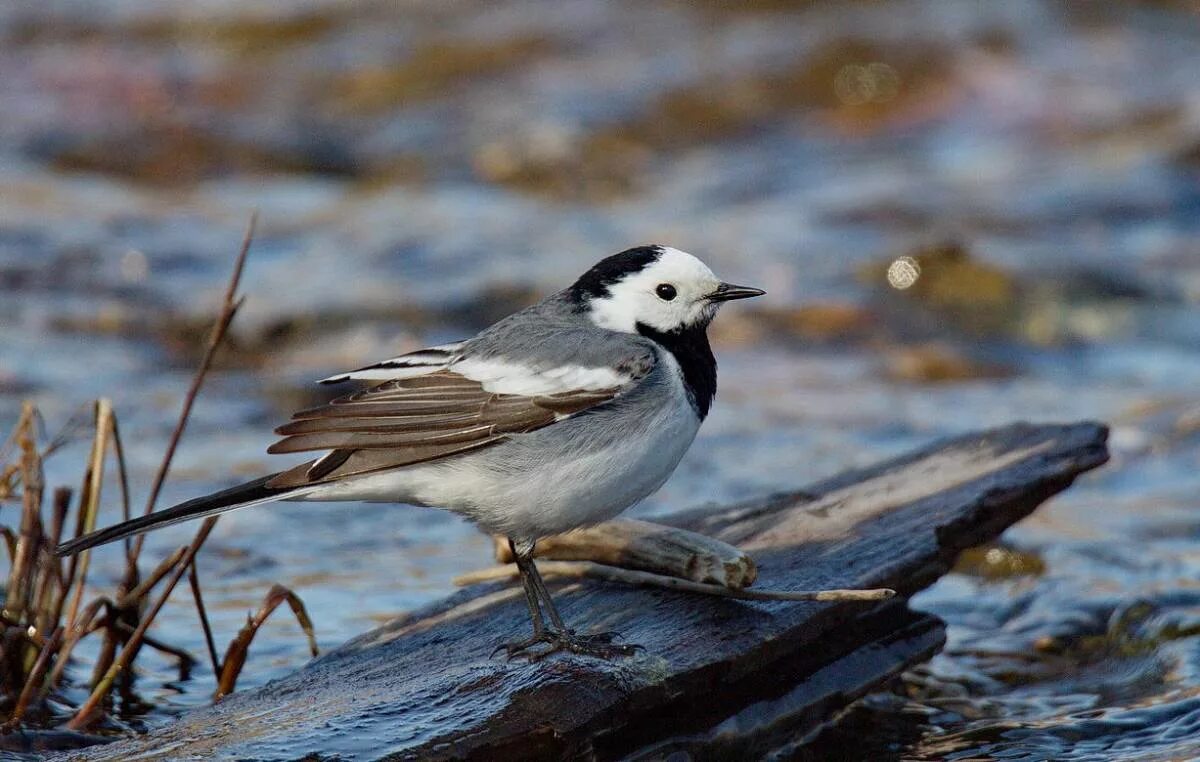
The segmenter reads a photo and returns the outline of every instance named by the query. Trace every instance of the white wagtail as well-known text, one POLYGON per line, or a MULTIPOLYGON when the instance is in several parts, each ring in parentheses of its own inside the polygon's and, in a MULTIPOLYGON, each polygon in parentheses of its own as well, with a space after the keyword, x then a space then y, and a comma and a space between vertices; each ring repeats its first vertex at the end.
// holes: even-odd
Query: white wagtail
POLYGON ((320 457, 292 468, 83 536, 58 546, 57 554, 65 555, 186 520, 277 500, 394 502, 443 508, 466 516, 486 532, 507 537, 519 569, 534 631, 531 639, 506 645, 509 655, 540 657, 560 649, 603 657, 631 653, 634 646, 613 644, 613 634, 578 635, 564 625, 532 559, 537 539, 607 520, 656 491, 676 468, 709 411, 716 389, 716 363, 705 331, 723 302, 762 295, 763 290, 723 283, 697 258, 667 246, 640 246, 603 259, 568 288, 506 318, 468 340, 424 349, 325 379, 322 383, 378 382, 327 404, 295 413, 293 420, 275 431, 284 437, 269 448, 270 453, 325 451, 320 457))

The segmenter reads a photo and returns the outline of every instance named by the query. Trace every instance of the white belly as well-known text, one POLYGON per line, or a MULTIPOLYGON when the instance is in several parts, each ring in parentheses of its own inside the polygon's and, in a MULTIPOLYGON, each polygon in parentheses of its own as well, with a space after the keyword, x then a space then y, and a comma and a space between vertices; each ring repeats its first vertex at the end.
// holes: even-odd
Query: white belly
POLYGON ((477 480, 481 491, 490 492, 490 498, 459 509, 489 531, 512 536, 534 538, 563 532, 610 519, 658 490, 674 471, 693 441, 699 427, 699 421, 689 407, 651 420, 642 432, 629 431, 626 435, 584 454, 575 454, 570 457, 551 457, 521 473, 512 473, 498 480, 494 471, 474 472, 469 468, 460 473, 465 482, 477 480))

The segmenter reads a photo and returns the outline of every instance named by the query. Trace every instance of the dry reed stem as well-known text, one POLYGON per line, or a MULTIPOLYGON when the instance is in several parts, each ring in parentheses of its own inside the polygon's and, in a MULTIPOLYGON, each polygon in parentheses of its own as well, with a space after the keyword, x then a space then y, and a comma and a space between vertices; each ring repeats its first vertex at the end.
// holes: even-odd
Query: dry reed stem
MULTIPOLYGON (((130 634, 136 631, 134 627, 117 619, 118 609, 112 600, 102 597, 92 601, 81 612, 76 630, 69 633, 59 652, 53 668, 38 697, 43 699, 59 681, 69 661, 71 653, 80 640, 99 629, 115 629, 130 634), (105 618, 97 621, 97 617, 102 609, 105 613, 105 618)), ((195 662, 194 658, 184 650, 171 646, 147 635, 143 637, 144 644, 180 659, 183 663, 180 668, 189 668, 195 662)))
MULTIPOLYGON (((95 432, 80 500, 80 511, 77 537, 94 530, 99 509, 100 497, 102 490, 105 458, 112 429, 111 420, 113 413, 110 400, 102 398, 95 403, 95 432)), ((68 584, 73 593, 66 626, 72 629, 82 603, 92 551, 86 550, 73 558, 69 567, 68 584)))
MULTIPOLYGON (((190 544, 162 560, 148 578, 139 582, 138 560, 144 544, 144 535, 125 545, 126 572, 117 601, 102 597, 82 605, 90 563, 90 550, 70 559, 67 570, 52 552, 63 536, 71 499, 70 489, 59 489, 55 494, 48 534, 41 525, 42 486, 41 461, 35 445, 36 408, 27 404, 7 446, 21 445, 21 461, 0 471, 0 500, 13 496, 16 478, 22 480, 22 530, 19 535, 4 527, 14 565, 9 591, 19 593, 17 610, 0 612, 0 618, 9 628, 12 643, 27 643, 40 650, 28 653, 33 663, 22 671, 28 676, 6 728, 17 728, 35 696, 43 700, 61 680, 75 646, 89 634, 103 628, 105 637, 92 681, 92 692, 66 727, 76 731, 92 722, 119 677, 126 675, 142 644, 178 657, 182 675, 196 662, 188 653, 150 637, 147 632, 183 576, 187 572, 218 683, 217 697, 232 691, 255 633, 280 604, 287 601, 305 633, 314 656, 318 653, 312 623, 301 601, 293 592, 276 584, 268 594, 256 617, 252 617, 232 643, 224 664, 219 663, 194 561, 217 521, 216 516, 206 519, 190 544), (21 620, 32 600, 38 604, 38 628, 26 629, 21 620), (137 608, 165 578, 167 583, 144 616, 139 618, 137 608), (61 620, 70 597, 65 626, 57 626, 47 640, 40 633, 61 620)), ((94 530, 97 520, 107 454, 112 446, 120 481, 123 518, 130 518, 128 473, 118 423, 109 401, 101 399, 94 404, 95 428, 74 526, 76 537, 94 530)), ((256 214, 249 223, 218 315, 147 499, 145 514, 153 511, 202 384, 242 302, 237 292, 256 224, 256 214)), ((61 432, 46 453, 69 439, 61 432)))
POLYGON ((56 627, 50 638, 44 644, 20 694, 10 718, 4 725, 0 732, 7 733, 19 726, 38 687, 50 664, 50 658, 56 650, 63 635, 63 627, 56 627))
POLYGON ((249 647, 259 629, 280 604, 287 602, 308 639, 311 654, 314 658, 319 653, 312 624, 303 603, 293 591, 277 584, 271 588, 259 610, 255 615, 250 617, 231 643, 227 651, 220 674, 220 679, 213 700, 218 700, 233 691, 248 654, 249 647))
POLYGON ((89 697, 66 726, 69 730, 81 730, 86 727, 97 713, 102 702, 116 679, 129 665, 140 644, 145 633, 158 614, 215 525, 215 517, 211 517, 206 520, 179 562, 174 568, 161 594, 144 617, 104 675, 96 683, 89 697))
MULTIPOLYGON (((13 439, 20 451, 19 466, 22 505, 20 527, 11 551, 12 562, 3 613, 5 620, 15 622, 15 626, 6 634, 5 643, 6 680, 15 685, 16 677, 22 677, 22 695, 28 688, 28 677, 40 658, 38 649, 44 645, 41 633, 36 626, 29 627, 31 618, 27 614, 37 597, 41 567, 38 554, 43 542, 41 515, 43 492, 42 462, 37 448, 35 425, 37 418, 36 408, 26 401, 13 439)), ((35 625, 38 612, 33 608, 33 619, 35 625)))
POLYGON ((38 632, 46 632, 58 624, 58 604, 62 596, 63 584, 61 562, 53 555, 53 549, 61 532, 69 506, 72 492, 69 488, 62 487, 55 489, 52 500, 50 530, 43 536, 41 551, 38 555, 39 568, 34 590, 35 626, 38 632))
MULTIPOLYGON (((166 570, 162 567, 151 576, 155 583, 141 588, 142 593, 132 594, 139 590, 140 574, 137 555, 133 552, 130 541, 127 537, 123 543, 126 563, 125 573, 118 587, 120 593, 114 606, 109 608, 106 619, 113 625, 104 627, 104 636, 93 673, 93 683, 100 678, 112 663, 118 647, 123 641, 122 635, 125 631, 122 624, 131 632, 140 618, 139 604, 141 595, 149 591, 166 570)), ((127 520, 132 516, 126 463, 117 417, 114 413, 110 420, 110 436, 120 481, 121 495, 122 519, 127 520)))
POLYGON ((62 564, 53 554, 53 549, 61 535, 66 515, 69 510, 72 490, 66 487, 55 488, 52 500, 50 527, 43 537, 41 551, 38 556, 39 568, 34 597, 36 615, 35 620, 35 627, 38 632, 47 632, 58 624, 62 600, 65 593, 62 564))
POLYGON ((54 491, 50 531, 46 537, 47 551, 45 557, 47 570, 53 572, 56 587, 55 591, 46 591, 55 595, 54 604, 46 608, 47 618, 54 623, 59 623, 64 599, 66 595, 66 581, 62 561, 54 555, 53 550, 61 540, 70 506, 73 491, 68 487, 59 487, 54 491))
POLYGON ((20 463, 14 463, 6 466, 0 470, 0 502, 11 499, 14 493, 13 481, 19 476, 20 470, 20 463))
POLYGON ((3 538, 10 558, 10 567, 15 564, 16 558, 17 535, 8 527, 0 527, 0 534, 3 538))
MULTIPOLYGON (((196 659, 184 649, 167 644, 145 633, 142 638, 143 644, 180 660, 181 679, 185 679, 192 666, 196 663, 196 659)), ((106 619, 98 626, 110 627, 129 635, 134 633, 135 627, 126 622, 120 621, 110 621, 106 619)))
MULTIPOLYGON (((131 517, 131 505, 128 473, 122 440, 120 435, 117 415, 113 414, 110 419, 110 434, 117 467, 121 497, 122 520, 127 522, 131 517)), ((137 557, 132 554, 130 542, 127 537, 125 544, 125 549, 127 564, 127 577, 137 574, 136 565, 137 557)))
POLYGON ((78 408, 50 441, 42 452, 43 459, 47 458, 55 452, 68 444, 73 440, 75 432, 83 427, 89 415, 89 411, 93 408, 93 403, 85 403, 78 408))
POLYGON ((37 446, 33 426, 39 418, 36 408, 31 405, 30 429, 21 440, 22 456, 22 523, 17 545, 17 554, 19 570, 17 577, 22 587, 18 599, 24 608, 28 608, 34 601, 36 578, 39 568, 37 552, 42 544, 42 532, 41 509, 44 490, 44 478, 43 465, 37 446))
POLYGON ((159 563, 149 577, 129 591, 124 593, 117 598, 115 605, 117 609, 124 609, 134 605, 154 588, 179 562, 186 551, 186 547, 181 546, 159 563))
MULTIPOLYGON (((641 571, 618 568, 587 561, 539 561, 537 566, 542 575, 573 578, 591 578, 631 585, 654 587, 713 596, 746 600, 775 601, 871 601, 884 600, 894 596, 896 591, 889 589, 840 589, 813 591, 779 591, 748 589, 734 589, 641 571)), ((504 565, 468 573, 455 578, 453 583, 462 586, 488 581, 517 579, 519 573, 514 565, 504 565)))
POLYGON ((102 597, 91 601, 81 612, 74 626, 66 628, 66 638, 59 650, 58 656, 48 678, 43 687, 41 694, 43 698, 47 695, 54 685, 59 684, 69 662, 73 650, 80 640, 92 631, 90 627, 101 608, 112 609, 112 603, 109 599, 102 597))
POLYGON ((35 408, 27 401, 23 406, 16 433, 16 441, 21 453, 19 467, 21 479, 22 508, 20 528, 17 536, 5 599, 5 615, 17 621, 22 619, 29 604, 31 592, 30 588, 36 551, 40 544, 41 464, 38 458, 34 435, 35 408))
POLYGON ((189 583, 206 643, 214 676, 219 679, 222 670, 220 659, 217 652, 211 627, 208 619, 200 585, 197 566, 193 563, 189 569, 189 583))
MULTIPOLYGON (((0 472, 0 501, 11 499, 13 495, 13 482, 20 472, 20 461, 6 465, 0 472)), ((24 418, 24 408, 22 415, 0 448, 0 461, 6 461, 11 451, 16 445, 24 418)))
MULTIPOLYGON (((117 634, 112 627, 108 626, 107 620, 103 620, 92 627, 89 633, 98 630, 103 630, 104 636, 92 672, 89 684, 94 687, 99 683, 108 672, 116 657, 119 646, 117 634)), ((130 656, 129 663, 133 663, 135 654, 130 656)), ((111 683, 105 693, 110 692, 112 688, 111 683)))
MULTIPOLYGON (((221 311, 210 333, 204 355, 187 392, 176 424, 154 480, 143 514, 147 515, 153 512, 179 443, 186 428, 193 406, 217 352, 241 303, 237 296, 237 290, 253 238, 258 216, 256 211, 251 214, 234 267, 223 298, 221 311)), ((139 535, 134 542, 134 556, 139 555, 146 535, 139 535)))
MULTIPOLYGON (((242 302, 237 296, 237 291, 252 240, 257 217, 255 212, 249 222, 224 296, 221 311, 209 337, 205 353, 188 389, 180 415, 157 473, 144 511, 147 515, 153 511, 180 440, 186 428, 194 403, 215 356, 242 302)), ((95 683, 92 693, 67 725, 67 729, 80 730, 88 725, 97 714, 101 703, 112 687, 116 678, 127 669, 143 640, 147 630, 190 565, 217 522, 216 516, 206 519, 179 561, 174 567, 163 591, 136 628, 112 663, 95 683)), ((133 545, 132 554, 134 558, 140 556, 145 536, 138 537, 133 545)))

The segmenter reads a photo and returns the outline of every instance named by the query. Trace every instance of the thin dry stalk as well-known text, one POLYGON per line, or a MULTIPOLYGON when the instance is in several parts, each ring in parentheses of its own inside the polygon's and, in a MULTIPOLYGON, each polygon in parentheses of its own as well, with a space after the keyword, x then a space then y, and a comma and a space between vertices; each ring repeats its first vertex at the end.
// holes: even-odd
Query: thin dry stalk
MULTIPOLYGON (((14 567, 9 587, 9 601, 20 600, 18 607, 7 606, 2 618, 6 625, 5 646, 24 643, 37 648, 19 673, 27 676, 8 727, 17 727, 35 698, 44 699, 62 678, 75 646, 90 633, 104 629, 105 637, 89 696, 66 727, 75 731, 92 723, 119 677, 127 676, 140 646, 146 645, 178 657, 183 675, 195 661, 185 652, 150 637, 147 632, 183 576, 187 572, 221 695, 232 691, 256 632, 278 606, 287 601, 307 637, 314 656, 317 652, 312 623, 301 601, 291 590, 275 585, 259 610, 235 638, 223 663, 219 660, 203 600, 194 560, 217 522, 216 516, 204 521, 191 543, 162 560, 145 581, 139 580, 138 562, 145 536, 125 544, 126 573, 116 602, 102 597, 83 605, 90 560, 90 550, 70 559, 68 567, 53 557, 53 549, 64 536, 72 491, 64 489, 56 492, 48 532, 44 534, 41 522, 41 460, 34 446, 37 412, 28 404, 9 442, 22 446, 22 462, 5 467, 0 476, 0 500, 14 496, 16 480, 22 481, 23 514, 20 534, 0 528, 8 539, 14 567), (66 618, 47 640, 37 629, 25 630, 21 615, 34 601, 38 606, 38 626, 43 631, 66 618), (164 584, 143 617, 138 614, 139 607, 165 579, 164 584)), ((237 293, 256 223, 256 214, 249 223, 224 296, 223 304, 153 482, 144 512, 153 512, 203 382, 242 302, 237 293)), ((120 479, 123 518, 130 518, 129 483, 118 422, 107 399, 94 405, 95 430, 74 525, 75 537, 95 530, 107 455, 111 446, 120 479)), ((50 447, 55 448, 68 439, 61 434, 50 447)))
POLYGON ((149 577, 132 589, 118 597, 115 605, 119 609, 124 609, 135 605, 155 587, 180 561, 186 552, 187 547, 179 547, 170 555, 161 561, 149 577))
MULTIPOLYGON (((120 586, 123 591, 114 603, 107 606, 107 624, 104 628, 104 637, 93 671, 92 685, 96 684, 112 666, 119 647, 127 642, 126 634, 135 632, 140 620, 139 610, 141 602, 160 581, 178 565, 186 551, 186 547, 180 547, 168 557, 162 560, 146 580, 128 589, 129 584, 137 581, 137 566, 133 564, 131 573, 127 573, 127 581, 120 586)), ((136 656, 136 650, 129 658, 130 664, 136 656)))
POLYGON ((277 584, 268 593, 258 612, 250 617, 229 646, 220 674, 220 678, 214 699, 219 699, 233 691, 248 654, 249 647, 259 629, 280 604, 287 602, 308 639, 311 654, 315 657, 319 653, 311 620, 300 598, 290 589, 277 584))
MULTIPOLYGON (((18 457, 17 462, 6 465, 0 472, 0 501, 9 500, 15 496, 15 485, 20 475, 21 464, 18 457)), ((0 447, 0 461, 6 461, 21 437, 23 428, 26 424, 26 410, 23 406, 22 413, 17 424, 13 429, 0 447)))
POLYGON ((6 733, 18 727, 28 708, 50 664, 50 659, 58 647, 63 635, 63 627, 57 627, 43 646, 19 696, 10 718, 0 731, 6 733))
POLYGON ((0 470, 0 502, 12 499, 15 492, 14 484, 18 479, 20 472, 20 463, 15 463, 6 466, 0 470))
POLYGON ((37 632, 42 633, 52 630, 58 623, 52 617, 59 591, 62 585, 60 574, 60 568, 49 550, 50 545, 46 542, 38 557, 39 569, 33 602, 33 611, 34 627, 37 632))
MULTIPOLYGON (((83 629, 73 634, 63 647, 49 679, 45 683, 41 697, 45 696, 57 681, 56 677, 60 677, 68 662, 71 650, 84 637, 101 629, 113 629, 130 635, 134 633, 136 628, 128 623, 117 618, 119 614, 112 601, 106 598, 101 598, 94 601, 81 613, 80 622, 83 629), (106 616, 100 620, 96 618, 102 608, 106 616)), ((143 644, 179 659, 181 663, 181 680, 190 669, 196 659, 184 650, 167 644, 148 635, 143 635, 143 644)))
POLYGON ((77 409, 49 442, 41 453, 44 460, 55 452, 68 444, 76 438, 77 432, 82 430, 91 416, 90 413, 93 407, 92 403, 85 403, 77 409))
MULTIPOLYGON (((128 474, 122 441, 119 431, 118 419, 115 413, 110 419, 110 434, 117 467, 121 497, 122 520, 128 521, 131 517, 131 504, 128 474)), ((127 537, 125 544, 125 549, 127 564, 127 578, 130 574, 136 575, 136 565, 137 557, 132 554, 130 542, 127 537)))
MULTIPOLYGON (((191 667, 196 663, 196 659, 184 649, 167 644, 147 634, 142 637, 144 645, 176 658, 180 661, 181 679, 185 679, 190 672, 191 667)), ((131 636, 135 632, 135 627, 123 621, 107 622, 102 625, 112 627, 131 636)))
MULTIPOLYGON (((192 411, 192 406, 216 355, 242 302, 238 295, 242 272, 246 267, 246 259, 250 254, 250 247, 258 221, 258 211, 251 215, 227 285, 221 307, 221 312, 212 328, 209 341, 187 394, 171 439, 146 504, 145 513, 149 514, 153 510, 170 466, 172 458, 187 425, 187 420, 192 411)), ((221 673, 220 662, 217 658, 217 649, 209 619, 208 609, 204 605, 204 594, 200 586, 196 565, 190 564, 188 583, 192 591, 192 599, 196 604, 196 613, 200 620, 200 626, 204 631, 204 641, 209 650, 209 656, 215 676, 221 673)), ((141 535, 133 547, 134 556, 141 552, 145 535, 141 535)), ((209 521, 216 523, 216 516, 209 521)))
POLYGON ((4 539, 10 560, 10 566, 15 564, 16 559, 17 537, 16 533, 9 527, 0 527, 0 535, 4 539))
MULTIPOLYGON (((223 300, 221 311, 209 337, 205 352, 188 390, 175 428, 172 434, 156 475, 143 512, 146 516, 153 512, 179 443, 187 426, 193 406, 217 352, 243 300, 236 296, 257 223, 257 211, 251 215, 223 300)), ((134 557, 140 554, 145 536, 141 534, 134 542, 134 557)))
POLYGON ((96 683, 89 697, 66 727, 70 730, 81 730, 89 725, 98 713, 101 704, 119 675, 128 668, 148 628, 156 617, 215 525, 215 516, 206 519, 197 535, 189 546, 180 562, 175 567, 162 592, 130 637, 124 647, 102 677, 96 683))
POLYGON ((90 626, 101 608, 111 607, 111 601, 105 598, 98 598, 90 603, 82 611, 75 625, 67 629, 64 641, 48 677, 43 686, 40 697, 44 698, 54 686, 59 684, 67 666, 74 648, 82 638, 88 634, 90 626))
POLYGON ((219 676, 221 672, 220 659, 217 652, 211 627, 208 619, 200 585, 197 566, 193 563, 189 569, 189 582, 195 603, 197 612, 204 635, 214 676, 219 676))
MULTIPOLYGON (((203 357, 184 398, 184 403, 150 489, 143 514, 152 514, 178 448, 205 378, 242 302, 237 296, 258 217, 256 211, 247 225, 222 304, 221 311, 211 332, 203 357)), ((144 640, 146 630, 158 615, 184 572, 188 569, 216 523, 215 515, 204 522, 172 573, 160 597, 140 621, 125 645, 108 665, 107 657, 112 651, 107 638, 90 697, 67 725, 72 731, 84 727, 94 719, 104 698, 113 687, 115 680, 132 662, 144 640)), ((142 554, 146 535, 139 535, 126 555, 135 560, 142 554)))
POLYGON ((65 591, 62 564, 54 555, 53 550, 61 538, 73 491, 67 487, 59 487, 53 493, 50 528, 45 538, 43 551, 40 555, 41 565, 40 579, 36 596, 38 616, 37 626, 38 632, 45 632, 58 623, 58 614, 65 591))
POLYGON ((69 487, 57 487, 54 493, 52 505, 52 515, 50 529, 47 535, 47 541, 51 550, 60 542, 65 525, 66 517, 69 512, 71 499, 74 491, 69 487))
MULTIPOLYGON (((92 632, 98 629, 103 631, 104 635, 92 672, 89 684, 94 686, 105 676, 114 661, 119 647, 118 635, 113 627, 107 626, 107 621, 102 621, 92 628, 92 632)), ((130 664, 133 661, 131 657, 130 664)))
MULTIPOLYGON (((81 493, 81 508, 77 527, 79 536, 90 532, 95 528, 102 490, 105 458, 112 429, 111 421, 113 414, 111 402, 102 398, 96 402, 96 421, 95 434, 81 493)), ((67 629, 72 629, 82 603, 92 551, 86 550, 71 559, 67 576, 69 587, 74 591, 66 623, 67 629)))
MULTIPOLYGON (((140 620, 141 595, 135 594, 141 584, 138 556, 133 550, 130 539, 126 538, 123 543, 126 563, 125 573, 118 587, 118 597, 114 608, 110 608, 107 619, 110 624, 104 628, 104 637, 93 674, 93 683, 101 677, 111 665, 119 646, 124 643, 126 630, 133 631, 140 620)), ((110 433, 120 481, 122 504, 122 520, 128 520, 131 515, 127 470, 117 417, 113 414, 110 433)), ((147 592, 162 576, 156 572, 151 585, 141 588, 147 592)))
MULTIPOLYGON (((236 294, 252 240, 257 218, 256 212, 251 217, 225 293, 221 311, 209 337, 205 352, 186 395, 180 415, 157 473, 145 506, 144 514, 153 512, 179 443, 186 428, 193 406, 218 349, 223 341, 242 301, 236 294)), ((87 726, 97 714, 101 703, 112 687, 117 676, 127 669, 143 640, 147 629, 154 620, 182 576, 191 565, 197 553, 216 524, 217 516, 206 519, 180 561, 174 568, 161 595, 142 619, 122 649, 95 684, 91 695, 68 724, 68 729, 77 730, 87 726)), ((144 535, 138 537, 133 544, 131 555, 136 559, 140 554, 145 540, 144 535)))
POLYGON ((17 620, 21 620, 30 604, 34 577, 36 573, 36 551, 40 545, 41 531, 40 515, 42 495, 42 468, 34 437, 35 409, 29 402, 24 404, 18 427, 17 442, 21 450, 20 469, 22 485, 22 513, 20 530, 17 537, 4 608, 7 614, 17 620))

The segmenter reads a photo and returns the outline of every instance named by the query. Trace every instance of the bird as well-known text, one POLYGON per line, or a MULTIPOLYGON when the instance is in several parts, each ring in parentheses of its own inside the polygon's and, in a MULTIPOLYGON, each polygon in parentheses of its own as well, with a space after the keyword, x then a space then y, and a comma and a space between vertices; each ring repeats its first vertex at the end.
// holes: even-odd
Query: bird
POLYGON ((299 465, 75 538, 55 548, 63 556, 184 521, 276 501, 368 501, 438 507, 464 516, 485 532, 506 538, 518 569, 533 630, 532 636, 496 648, 534 661, 560 651, 607 659, 633 654, 639 646, 619 642, 616 633, 579 634, 565 625, 535 565, 534 550, 539 539, 610 519, 658 490, 676 469, 709 412, 717 389, 717 365, 706 331, 723 303, 764 295, 764 290, 723 282, 699 258, 670 246, 644 244, 602 259, 568 287, 493 324, 470 339, 424 348, 321 380, 326 384, 359 383, 362 387, 322 405, 299 411, 275 432, 282 437, 267 452, 317 454, 299 465))

